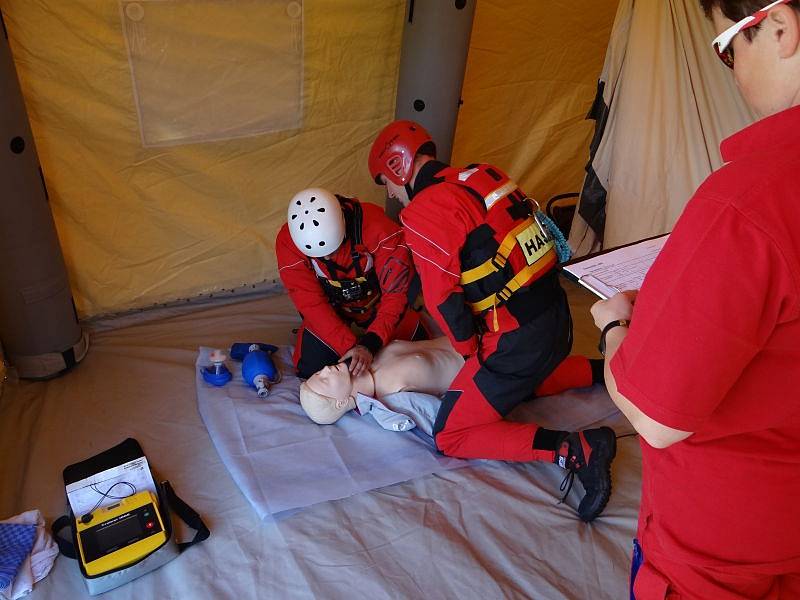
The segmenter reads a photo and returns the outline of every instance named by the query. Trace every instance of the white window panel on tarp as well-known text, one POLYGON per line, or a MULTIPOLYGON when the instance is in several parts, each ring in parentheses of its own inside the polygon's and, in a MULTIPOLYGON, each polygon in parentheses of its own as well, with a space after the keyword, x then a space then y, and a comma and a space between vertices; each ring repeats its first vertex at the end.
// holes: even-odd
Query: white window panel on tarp
POLYGON ((155 146, 234 138, 299 128, 302 122, 303 56, 303 6, 301 0, 122 0, 119 7, 125 37, 143 146, 155 146))

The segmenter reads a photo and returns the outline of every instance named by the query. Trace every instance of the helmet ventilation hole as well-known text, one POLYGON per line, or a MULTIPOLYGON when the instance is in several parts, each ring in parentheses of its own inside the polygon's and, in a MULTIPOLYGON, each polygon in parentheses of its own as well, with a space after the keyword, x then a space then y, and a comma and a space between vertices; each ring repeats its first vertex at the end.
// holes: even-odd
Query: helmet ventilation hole
POLYGON ((301 223, 299 228, 301 231, 304 230, 304 223, 301 223))
POLYGON ((323 213, 325 212, 325 208, 323 206, 322 208, 318 208, 317 211, 318 212, 323 213))
POLYGON ((315 220, 313 220, 313 222, 314 226, 318 227, 319 226, 319 222, 315 220))

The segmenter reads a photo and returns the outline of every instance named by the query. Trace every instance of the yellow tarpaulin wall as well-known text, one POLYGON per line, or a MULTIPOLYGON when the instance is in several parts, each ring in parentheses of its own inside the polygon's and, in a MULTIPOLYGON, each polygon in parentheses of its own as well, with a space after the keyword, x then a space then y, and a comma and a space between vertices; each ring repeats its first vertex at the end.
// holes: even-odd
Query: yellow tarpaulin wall
POLYGON ((50 195, 52 208, 80 315, 88 315, 121 310, 275 278, 276 272, 273 242, 292 194, 305 187, 319 184, 345 194, 380 196, 364 171, 371 137, 393 114, 404 0, 316 0, 304 3, 305 52, 303 129, 221 141, 151 148, 142 147, 119 5, 110 0, 6 0, 2 4, 13 52, 50 195))
POLYGON ((557 0, 546 2, 526 0, 478 0, 462 96, 463 100, 454 143, 453 163, 490 162, 502 168, 542 205, 553 195, 580 191, 595 123, 585 119, 594 99, 617 7, 619 0, 557 0))
MULTIPOLYGON (((284 220, 287 201, 297 190, 314 185, 381 203, 381 190, 370 181, 366 169, 366 156, 373 137, 393 116, 405 0, 306 0, 303 5, 304 49, 303 105, 301 129, 223 140, 144 148, 119 3, 112 0, 1 0, 2 7, 80 316, 120 311, 272 280, 277 276, 273 240, 284 220)), ((579 189, 593 123, 582 120, 591 105, 617 0, 540 3, 525 1, 489 2, 478 2, 453 163, 491 161, 504 168, 537 198, 579 189)), ((225 0, 228 6, 248 7, 268 0, 225 0)), ((219 30, 219 40, 236 43, 236 32, 219 30)), ((193 22, 206 35, 218 23, 193 22)), ((193 24, 179 23, 182 33, 193 24)), ((202 0, 218 7, 221 0, 202 0)))

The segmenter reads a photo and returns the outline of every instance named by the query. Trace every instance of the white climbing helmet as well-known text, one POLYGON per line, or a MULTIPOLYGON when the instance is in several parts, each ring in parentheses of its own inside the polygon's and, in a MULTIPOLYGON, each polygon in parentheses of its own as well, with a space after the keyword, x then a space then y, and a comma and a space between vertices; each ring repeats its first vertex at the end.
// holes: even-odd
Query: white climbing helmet
POLYGON ((338 249, 345 237, 345 221, 341 206, 335 195, 323 188, 310 188, 298 192, 292 199, 288 208, 287 220, 291 237, 297 248, 307 256, 315 258, 326 256, 338 249))

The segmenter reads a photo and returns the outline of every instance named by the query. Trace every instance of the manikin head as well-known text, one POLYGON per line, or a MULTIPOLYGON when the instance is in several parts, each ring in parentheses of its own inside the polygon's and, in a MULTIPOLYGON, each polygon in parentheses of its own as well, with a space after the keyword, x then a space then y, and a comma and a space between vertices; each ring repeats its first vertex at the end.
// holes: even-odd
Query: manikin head
POLYGON ((356 408, 355 393, 351 375, 346 364, 340 363, 325 367, 313 375, 305 382, 300 385, 300 403, 309 418, 319 424, 333 424, 347 412, 356 408))
POLYGON ((378 135, 371 148, 368 161, 370 173, 377 184, 385 186, 389 197, 398 199, 403 206, 407 206, 410 201, 415 177, 421 165, 435 157, 436 153, 435 145, 430 135, 420 124, 406 120, 398 120, 387 125, 378 135))
POLYGON ((712 18, 719 37, 714 42, 715 49, 725 64, 733 69, 735 80, 745 100, 760 117, 770 116, 800 103, 800 1, 789 0, 701 0, 702 5, 708 15, 712 18))

